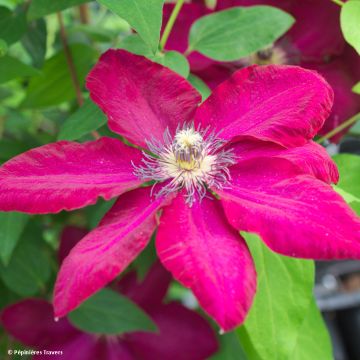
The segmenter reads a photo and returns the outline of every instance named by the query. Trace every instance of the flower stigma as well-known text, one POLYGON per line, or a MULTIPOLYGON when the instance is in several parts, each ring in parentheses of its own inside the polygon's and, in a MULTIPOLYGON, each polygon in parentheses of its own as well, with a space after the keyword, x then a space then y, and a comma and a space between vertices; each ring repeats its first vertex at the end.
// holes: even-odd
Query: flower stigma
POLYGON ((171 135, 169 129, 166 129, 163 136, 163 142, 154 139, 146 142, 151 153, 142 152, 144 156, 140 166, 134 166, 135 170, 135 175, 142 180, 154 180, 156 184, 163 182, 167 182, 156 194, 157 197, 179 191, 185 189, 186 193, 185 198, 187 204, 191 207, 198 196, 200 201, 206 196, 208 188, 215 189, 224 189, 230 178, 228 167, 235 164, 235 157, 232 151, 223 149, 224 141, 220 139, 213 133, 209 133, 208 129, 203 130, 195 128, 193 124, 185 124, 181 127, 178 127, 174 136, 171 135))

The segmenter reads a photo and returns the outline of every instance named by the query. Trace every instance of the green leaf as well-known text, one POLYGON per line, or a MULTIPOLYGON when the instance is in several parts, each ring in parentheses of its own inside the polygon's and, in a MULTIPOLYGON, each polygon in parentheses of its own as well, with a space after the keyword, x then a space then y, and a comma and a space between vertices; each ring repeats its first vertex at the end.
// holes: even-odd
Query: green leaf
POLYGON ((147 57, 151 60, 160 64, 167 67, 176 72, 180 75, 186 78, 188 77, 190 71, 190 67, 187 59, 180 53, 176 51, 169 51, 164 53, 158 52, 154 56, 150 48, 137 34, 133 34, 123 39, 119 47, 135 54, 140 55, 147 57))
POLYGON ((119 48, 126 50, 135 54, 144 56, 149 57, 153 56, 153 54, 151 48, 141 39, 139 35, 135 34, 133 34, 123 39, 119 46, 119 48))
POLYGON ((45 288, 46 283, 49 278, 51 272, 49 260, 42 246, 43 244, 40 240, 42 235, 40 230, 36 227, 29 223, 25 229, 21 240, 16 247, 9 263, 6 267, 0 263, 0 277, 9 289, 22 296, 30 296, 34 295, 45 288))
POLYGON ((27 29, 26 16, 24 12, 12 11, 5 7, 0 7, 0 38, 5 41, 8 46, 18 41, 23 35, 27 29))
POLYGON ((172 70, 185 78, 187 78, 189 74, 190 70, 190 66, 187 60, 183 55, 176 51, 168 51, 170 52, 163 53, 159 53, 157 54, 153 57, 150 59, 162 65, 171 69, 172 70))
POLYGON ((35 76, 41 74, 38 70, 22 62, 15 58, 8 55, 4 55, 6 56, 0 57, 0 83, 4 83, 11 80, 17 78, 35 76))
POLYGON ((241 345, 238 337, 235 332, 231 332, 218 336, 219 344, 219 350, 216 354, 209 358, 209 360, 248 360, 241 345))
POLYGON ((127 332, 140 331, 156 331, 156 326, 148 316, 138 306, 122 295, 109 289, 103 289, 85 301, 75 310, 69 314, 69 318, 72 324, 82 330, 90 333, 107 334, 119 334, 127 332))
POLYGON ((288 359, 297 360, 307 360, 312 359, 331 360, 333 359, 332 348, 330 337, 320 312, 316 304, 314 298, 310 303, 310 305, 306 311, 306 315, 299 332, 295 348, 292 355, 288 359))
MULTIPOLYGON (((248 356, 252 359, 272 359, 285 360, 292 359, 292 355, 296 346, 298 337, 312 297, 312 291, 314 280, 314 266, 312 261, 300 260, 279 255, 269 250, 257 236, 252 234, 242 234, 245 238, 255 262, 258 282, 256 295, 251 309, 242 330, 238 332, 248 356)), ((308 359, 312 358, 310 353, 308 359)))
POLYGON ((291 27, 294 22, 294 18, 285 12, 274 7, 266 6, 254 6, 250 7, 236 7, 205 16, 196 21, 191 27, 189 39, 189 51, 197 51, 213 59, 221 61, 233 61, 249 55, 270 45, 287 31, 291 27))
POLYGON ((352 154, 338 154, 333 157, 333 159, 337 165, 340 174, 340 178, 337 186, 342 189, 356 197, 360 199, 360 156, 352 154))
POLYGON ((359 82, 353 86, 352 91, 355 93, 360 95, 360 82, 359 82))
POLYGON ((150 270, 152 266, 155 262, 157 260, 157 256, 155 247, 155 243, 156 233, 154 233, 151 238, 150 242, 141 253, 133 262, 132 264, 136 270, 137 275, 139 279, 143 280, 150 270))
POLYGON ((111 42, 117 35, 117 33, 108 29, 103 28, 96 25, 76 24, 78 25, 73 26, 70 28, 68 28, 69 34, 77 33, 78 32, 87 34, 92 40, 100 42, 111 42))
POLYGON ((4 264, 4 265, 8 265, 9 262, 14 249, 18 241, 29 218, 29 216, 23 213, 13 212, 0 212, 0 257, 4 264))
POLYGON ((352 0, 344 3, 345 4, 341 7, 340 20, 341 28, 345 39, 350 45, 354 47, 356 51, 360 54, 360 25, 359 27, 360 21, 360 1, 356 0, 352 0))
POLYGON ((22 39, 22 43, 28 53, 31 57, 33 61, 33 65, 38 68, 42 67, 44 62, 46 51, 47 31, 46 27, 46 23, 44 19, 40 19, 29 24, 28 30, 25 35, 22 39))
POLYGON ((217 4, 217 0, 205 0, 205 3, 206 7, 212 10, 214 10, 216 8, 217 4))
POLYGON ((116 200, 116 198, 106 201, 101 198, 100 198, 95 205, 91 205, 86 207, 84 210, 88 221, 88 225, 91 230, 97 227, 99 224, 101 220, 114 204, 116 200))
POLYGON ((37 19, 49 14, 63 10, 67 8, 85 3, 90 0, 57 0, 53 1, 45 0, 32 0, 28 13, 29 20, 37 19))
MULTIPOLYGON (((74 99, 76 95, 68 67, 64 51, 60 51, 48 60, 46 60, 40 76, 34 77, 30 81, 25 98, 21 106, 27 108, 38 108, 56 105, 74 99)), ((82 86, 85 78, 92 65, 96 55, 96 51, 87 45, 81 44, 72 44, 70 48, 76 71, 79 82, 82 86)))
POLYGON ((101 126, 106 123, 107 118, 97 105, 92 102, 91 99, 87 99, 84 103, 82 107, 72 114, 63 124, 58 135, 58 140, 74 140, 78 139, 87 134, 97 129, 101 126))
POLYGON ((128 22, 132 28, 134 28, 141 37, 150 47, 155 55, 158 47, 160 36, 160 32, 162 21, 162 8, 165 0, 120 0, 98 0, 98 2, 110 9, 113 12, 128 22))
POLYGON ((210 88, 205 84, 205 82, 195 75, 194 74, 190 74, 188 77, 188 81, 198 90, 202 97, 202 101, 204 101, 210 96, 211 92, 210 88))
POLYGON ((8 46, 6 42, 2 39, 0 39, 0 57, 4 56, 7 52, 8 50, 8 46))
POLYGON ((360 156, 351 154, 338 154, 333 157, 333 159, 337 165, 339 170, 340 175, 340 179, 338 184, 333 186, 334 188, 344 199, 353 209, 359 216, 360 214, 359 208, 360 204, 360 156))

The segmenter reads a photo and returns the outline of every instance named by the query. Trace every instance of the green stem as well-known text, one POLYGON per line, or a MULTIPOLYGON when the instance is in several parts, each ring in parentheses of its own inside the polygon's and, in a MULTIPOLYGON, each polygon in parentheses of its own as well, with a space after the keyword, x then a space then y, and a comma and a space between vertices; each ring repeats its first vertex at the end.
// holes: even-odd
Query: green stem
POLYGON ((163 51, 172 29, 179 13, 183 5, 185 0, 177 0, 177 2, 174 8, 166 25, 162 36, 160 42, 160 51, 163 51))
POLYGON ((345 3, 341 0, 331 0, 331 1, 340 6, 343 6, 344 4, 345 3))
POLYGON ((318 138, 317 143, 321 143, 337 134, 349 126, 353 124, 357 121, 360 120, 360 113, 359 113, 355 115, 348 120, 338 126, 319 139, 318 138))

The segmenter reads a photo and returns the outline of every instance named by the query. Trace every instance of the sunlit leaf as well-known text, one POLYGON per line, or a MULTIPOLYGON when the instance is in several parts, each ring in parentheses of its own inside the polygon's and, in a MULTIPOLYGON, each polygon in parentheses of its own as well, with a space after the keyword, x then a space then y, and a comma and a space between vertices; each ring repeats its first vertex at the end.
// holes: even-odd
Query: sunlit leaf
MULTIPOLYGON (((356 212, 359 208, 360 202, 360 156, 351 154, 339 154, 333 157, 333 158, 337 165, 339 170, 340 175, 340 179, 338 185, 333 187, 356 212)), ((360 211, 358 214, 360 215, 360 211)))
POLYGON ((353 86, 352 91, 357 94, 360 94, 360 82, 359 82, 353 86))
POLYGON ((319 310, 316 305, 314 298, 310 303, 310 305, 306 312, 305 318, 301 326, 293 353, 289 358, 293 360, 307 360, 312 359, 333 360, 332 347, 329 334, 319 310))
MULTIPOLYGON (((312 261, 291 258, 279 255, 268 249, 256 235, 248 234, 243 234, 246 240, 254 259, 258 276, 258 286, 253 305, 243 326, 239 333, 246 352, 251 359, 255 358, 254 353, 262 359, 292 359, 292 355, 297 344, 297 340, 309 306, 312 298, 312 291, 314 279, 314 267, 312 261)), ((308 357, 311 358, 311 352, 308 357)))
POLYGON ((345 2, 341 8, 340 21, 342 31, 345 39, 348 43, 354 47, 356 51, 360 54, 360 25, 359 27, 360 21, 360 1, 356 0, 352 0, 345 2))

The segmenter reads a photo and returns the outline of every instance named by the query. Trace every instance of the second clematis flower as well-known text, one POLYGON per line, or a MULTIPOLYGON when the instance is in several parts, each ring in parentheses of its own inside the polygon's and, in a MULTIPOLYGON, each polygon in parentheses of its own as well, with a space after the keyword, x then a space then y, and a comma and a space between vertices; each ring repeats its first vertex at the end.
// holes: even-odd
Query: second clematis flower
POLYGON ((96 202, 98 196, 107 199, 121 195, 97 227, 75 246, 62 264, 55 287, 54 307, 56 317, 62 317, 95 292, 110 282, 132 262, 148 243, 152 234, 156 229, 156 248, 160 260, 179 282, 193 291, 203 309, 227 332, 243 322, 251 306, 256 289, 256 272, 247 245, 238 230, 257 233, 272 250, 285 255, 303 258, 324 259, 360 258, 360 221, 343 200, 329 184, 338 180, 337 168, 322 148, 311 140, 323 124, 331 109, 334 94, 320 74, 294 66, 253 66, 240 70, 214 90, 211 96, 202 104, 200 95, 185 79, 168 69, 145 58, 122 50, 107 50, 87 77, 87 85, 91 98, 107 115, 109 128, 139 148, 130 147, 114 137, 81 144, 64 141, 34 149, 11 160, 0 168, 0 210, 45 213, 76 209, 96 202), (149 181, 156 185, 145 187, 149 181))
MULTIPOLYGON (((38 298, 27 298, 8 306, 0 312, 0 323, 4 329, 16 339, 25 345, 39 350, 62 351, 61 360, 68 360, 201 360, 206 359, 216 352, 218 346, 214 332, 210 325, 197 313, 174 301, 165 303, 164 299, 171 281, 171 275, 163 268, 159 262, 155 262, 141 281, 135 270, 127 273, 118 281, 112 284, 113 289, 131 299, 151 317, 158 329, 155 333, 140 331, 118 334, 113 334, 87 333, 76 328, 65 317, 54 323, 52 305, 45 300, 38 298)), ((71 249, 88 231, 75 227, 66 227, 62 233, 58 256, 60 264, 71 249)), ((49 359, 49 355, 41 354, 32 356, 33 360, 49 359)))

